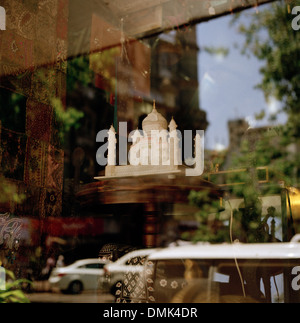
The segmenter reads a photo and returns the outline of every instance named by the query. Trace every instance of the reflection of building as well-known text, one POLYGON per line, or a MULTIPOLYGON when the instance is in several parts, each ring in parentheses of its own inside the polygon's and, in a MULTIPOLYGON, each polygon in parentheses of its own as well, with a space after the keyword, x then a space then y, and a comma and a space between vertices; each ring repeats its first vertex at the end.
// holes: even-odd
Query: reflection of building
POLYGON ((240 149, 243 138, 249 126, 248 122, 243 119, 239 119, 237 120, 233 120, 228 122, 229 137, 230 142, 229 146, 229 150, 233 152, 237 151, 240 149))
POLYGON ((200 109, 199 100, 198 63, 198 58, 199 50, 196 38, 196 27, 192 26, 185 30, 177 30, 160 36, 152 45, 151 95, 156 98, 161 112, 169 118, 174 115, 175 120, 180 120, 179 130, 188 129, 206 130, 208 123, 207 124, 206 113, 200 109))

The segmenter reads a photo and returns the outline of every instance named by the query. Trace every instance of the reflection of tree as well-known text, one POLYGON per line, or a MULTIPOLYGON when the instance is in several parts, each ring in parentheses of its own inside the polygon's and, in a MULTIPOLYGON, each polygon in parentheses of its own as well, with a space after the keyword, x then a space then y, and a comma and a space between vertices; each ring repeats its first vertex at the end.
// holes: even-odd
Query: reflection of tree
POLYGON ((5 203, 7 203, 11 201, 17 204, 19 204, 23 202, 25 198, 25 195, 23 194, 18 193, 18 189, 16 184, 7 182, 4 177, 0 172, 0 184, 1 182, 0 189, 0 205, 5 205, 5 203))
POLYGON ((68 61, 67 78, 67 91, 70 92, 77 90, 79 90, 80 85, 82 85, 86 87, 90 85, 92 83, 93 77, 93 73, 89 68, 89 57, 87 56, 79 56, 68 61))
MULTIPOLYGON (((278 194, 280 190, 278 183, 282 182, 287 186, 298 186, 299 168, 299 141, 300 129, 299 106, 300 92, 299 73, 300 51, 300 34, 294 31, 291 26, 292 17, 287 8, 286 3, 282 1, 273 4, 256 14, 251 14, 251 22, 247 25, 239 19, 240 15, 236 16, 232 23, 239 23, 239 32, 245 36, 245 42, 242 53, 255 56, 264 63, 260 71, 262 75, 262 82, 256 87, 263 91, 267 101, 274 98, 282 102, 282 110, 273 111, 269 121, 273 122, 277 120, 279 113, 284 112, 288 115, 287 124, 259 129, 249 129, 244 136, 239 151, 230 156, 230 163, 225 165, 227 169, 246 169, 246 171, 233 173, 230 179, 231 183, 245 183, 245 185, 237 185, 232 187, 232 195, 243 198, 244 202, 239 209, 234 211, 235 232, 240 240, 252 242, 274 241, 275 222, 273 207, 269 207, 267 215, 263 218, 260 196, 278 194), (257 167, 268 167, 270 184, 263 186, 258 184, 260 179, 257 171, 257 167), (271 218, 271 227, 266 223, 271 218)), ((256 115, 257 120, 263 120, 267 114, 265 110, 256 115)), ((290 7, 296 6, 296 1, 291 1, 290 7)))
MULTIPOLYGON (((291 117, 293 113, 299 114, 299 100, 300 96, 299 77, 298 68, 299 70, 299 59, 300 47, 299 43, 300 37, 299 33, 293 30, 291 23, 293 16, 287 11, 287 4, 283 1, 277 1, 258 14, 251 15, 251 23, 247 26, 241 23, 238 30, 245 36, 246 40, 244 45, 243 52, 247 54, 252 54, 265 63, 261 69, 261 73, 263 77, 262 82, 257 87, 262 89, 267 99, 271 97, 275 97, 283 103, 285 110, 291 117)), ((291 7, 296 6, 298 1, 292 0, 290 2, 291 7)), ((290 122, 295 122, 299 124, 299 120, 290 120, 290 122)))
MULTIPOLYGON (((272 147, 270 145, 261 156, 266 159, 265 166, 276 160, 277 166, 281 169, 281 173, 291 180, 294 175, 294 185, 299 175, 299 150, 300 120, 299 116, 300 112, 299 106, 300 98, 300 78, 299 73, 300 51, 300 33, 292 29, 291 22, 293 17, 287 8, 287 4, 283 1, 277 1, 258 14, 253 14, 249 26, 240 23, 239 30, 245 37, 245 41, 243 53, 250 54, 255 56, 264 63, 260 71, 262 75, 262 81, 257 87, 263 91, 267 100, 275 98, 281 102, 283 107, 282 110, 288 115, 288 122, 283 126, 277 129, 279 137, 278 139, 280 144, 272 147), (287 150, 282 148, 295 144, 294 156, 287 158, 287 150)), ((275 111, 271 116, 271 121, 276 120, 277 116, 280 111, 275 111)), ((293 0, 288 2, 291 8, 297 5, 297 1, 293 0)), ((265 141, 258 148, 263 152, 265 141)), ((256 118, 261 118, 265 115, 264 111, 256 118)), ((240 22, 239 19, 235 19, 236 21, 240 22)))
POLYGON ((93 71, 98 74, 101 75, 102 79, 103 85, 110 93, 114 93, 116 85, 116 57, 120 56, 120 47, 115 47, 98 53, 90 54, 90 65, 93 71))
POLYGON ((54 98, 51 100, 56 120, 56 125, 58 128, 58 135, 60 144, 64 144, 66 134, 72 129, 70 128, 78 129, 80 126, 80 119, 82 119, 84 115, 84 113, 72 107, 69 107, 65 110, 62 101, 58 98, 54 98))
MULTIPOLYGON (((245 183, 245 185, 237 185, 232 187, 231 193, 235 196, 243 198, 244 202, 238 210, 234 210, 234 230, 238 238, 243 241, 254 242, 275 241, 273 236, 265 233, 274 233, 274 213, 270 207, 267 215, 263 218, 260 196, 274 194, 278 194, 280 190, 278 182, 284 182, 285 186, 297 186, 300 173, 299 166, 300 157, 299 150, 300 120, 300 81, 299 74, 300 52, 300 33, 293 30, 291 26, 292 17, 287 8, 286 2, 278 1, 259 12, 259 14, 253 13, 249 24, 247 26, 240 18, 244 13, 233 18, 233 24, 239 23, 239 32, 245 36, 245 42, 242 53, 255 56, 264 63, 260 71, 262 75, 262 82, 256 87, 263 91, 267 101, 274 98, 282 102, 282 110, 273 111, 269 121, 273 122, 277 120, 279 113, 284 112, 288 115, 288 123, 275 127, 267 127, 260 130, 256 129, 249 129, 245 134, 238 152, 231 154, 229 162, 220 163, 220 170, 224 166, 228 169, 246 169, 246 171, 233 173, 230 179, 230 183, 245 183), (257 171, 257 167, 268 167, 270 184, 263 186, 258 184, 260 179, 257 171), (273 218, 270 229, 267 223, 269 218, 273 218)), ((265 110, 256 115, 257 120, 263 120, 267 114, 265 110)), ((292 0, 289 6, 294 7, 297 2, 292 0)))
POLYGON ((197 231, 191 237, 188 233, 184 234, 184 238, 192 239, 194 241, 199 241, 216 243, 219 242, 229 241, 229 235, 228 230, 225 226, 223 221, 220 216, 220 212, 224 210, 220 205, 220 201, 215 199, 210 195, 208 191, 191 191, 189 196, 190 204, 199 208, 199 211, 195 215, 198 225, 197 231))
MULTIPOLYGON (((287 114, 288 120, 285 125, 270 128, 258 135, 253 135, 255 131, 248 131, 243 142, 240 153, 233 161, 233 167, 246 167, 249 171, 245 174, 247 186, 235 188, 235 193, 245 198, 245 212, 251 212, 257 210, 256 195, 278 193, 278 181, 284 182, 285 186, 298 185, 299 169, 299 141, 300 129, 299 106, 300 92, 299 73, 300 51, 300 34, 294 31, 291 26, 292 17, 284 1, 274 3, 258 14, 253 14, 249 25, 242 24, 239 19, 234 19, 240 23, 239 30, 245 37, 243 53, 254 55, 265 64, 260 71, 262 75, 262 82, 256 87, 263 91, 267 101, 274 97, 282 103, 282 109, 272 113, 269 121, 275 121, 279 113, 283 111, 287 114), (253 170, 260 166, 268 166, 270 173, 270 180, 273 185, 269 185, 262 189, 257 186, 253 170)), ((265 118, 266 112, 262 110, 262 113, 256 116, 257 120, 265 118)), ((297 2, 292 0, 289 6, 294 7, 297 2)), ((253 218, 251 214, 246 214, 246 218, 253 218)))
POLYGON ((17 93, 12 93, 7 90, 0 88, 0 98, 1 102, 0 111, 0 115, 1 125, 6 128, 21 132, 25 130, 24 127, 25 110, 24 107, 26 103, 26 99, 24 96, 17 93))
MULTIPOLYGON (((264 242, 275 242, 275 219, 274 221, 275 214, 272 215, 268 213, 263 219, 262 216, 262 204, 259 198, 249 203, 249 197, 245 197, 245 201, 248 201, 247 207, 244 202, 239 206, 238 210, 233 211, 233 215, 234 220, 233 231, 234 239, 237 239, 241 242, 246 242, 251 243, 255 242, 259 243, 264 242), (271 230, 268 224, 269 217, 272 217, 271 230)), ((269 209, 275 209, 274 207, 270 207, 269 209)))

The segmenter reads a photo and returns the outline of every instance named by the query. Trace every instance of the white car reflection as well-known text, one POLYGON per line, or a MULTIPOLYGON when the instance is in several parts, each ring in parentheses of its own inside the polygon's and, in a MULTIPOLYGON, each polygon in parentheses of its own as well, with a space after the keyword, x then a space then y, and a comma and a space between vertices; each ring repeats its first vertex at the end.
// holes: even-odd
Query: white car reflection
POLYGON ((104 266, 108 262, 97 259, 86 259, 82 260, 79 260, 72 264, 68 266, 59 268, 55 268, 52 272, 50 277, 49 282, 52 288, 57 288, 63 292, 66 292, 74 294, 78 294, 85 290, 96 290, 98 285, 98 281, 100 277, 104 274, 104 266))

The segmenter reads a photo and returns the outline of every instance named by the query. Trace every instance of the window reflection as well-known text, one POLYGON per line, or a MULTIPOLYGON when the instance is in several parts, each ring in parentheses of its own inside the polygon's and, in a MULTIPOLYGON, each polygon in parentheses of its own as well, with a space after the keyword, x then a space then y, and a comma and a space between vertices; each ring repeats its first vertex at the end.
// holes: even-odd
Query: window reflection
MULTIPOLYGON (((1 5, 0 40, 0 266, 15 273, 16 278, 28 278, 37 285, 26 289, 48 290, 49 259, 53 269, 63 256, 65 266, 81 259, 106 259, 112 262, 132 250, 200 242, 215 243, 276 243, 289 242, 299 231, 299 77, 298 73, 300 34, 295 26, 298 17, 293 13, 296 1, 241 0, 207 1, 183 0, 129 0, 97 1, 61 0, 33 1, 3 0, 1 5), (175 150, 189 161, 182 165, 163 165, 159 155, 159 165, 129 165, 128 152, 140 143, 128 137, 136 129, 142 130, 145 117, 150 118, 150 126, 167 134, 155 144, 149 139, 143 147, 171 157, 175 150), (98 133, 115 129, 114 165, 103 165, 98 162, 99 149, 113 142, 98 133), (185 176, 198 152, 204 159, 202 176, 185 176), (204 152, 200 149, 195 133, 201 130, 205 131, 204 152), (176 146, 170 133, 172 128, 181 133, 176 146), (188 143, 190 148, 188 154, 176 149, 188 143)), ((158 262, 152 286, 157 302, 190 301, 218 302, 229 301, 281 302, 287 281, 285 274, 298 264, 276 260, 268 262, 240 259, 239 264, 246 290, 241 289, 241 278, 234 262, 185 260, 158 262)), ((138 156, 148 159, 144 150, 138 156)), ((97 268, 102 269, 102 264, 91 264, 97 268)), ((102 158, 109 157, 106 149, 102 158)))

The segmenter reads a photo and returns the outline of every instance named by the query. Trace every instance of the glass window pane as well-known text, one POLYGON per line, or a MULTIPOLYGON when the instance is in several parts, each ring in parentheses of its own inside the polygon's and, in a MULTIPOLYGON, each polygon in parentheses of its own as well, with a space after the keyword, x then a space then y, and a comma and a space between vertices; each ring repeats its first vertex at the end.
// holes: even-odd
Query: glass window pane
MULTIPOLYGON (((238 242, 248 245, 259 244, 259 250, 266 250, 268 245, 279 244, 273 262, 247 261, 222 261, 217 257, 211 261, 186 259, 160 262, 156 266, 154 286, 160 293, 157 299, 171 301, 173 297, 181 297, 186 283, 195 279, 203 291, 201 295, 191 288, 189 297, 207 302, 222 301, 227 296, 242 302, 246 295, 249 301, 298 302, 298 264, 293 261, 291 253, 279 251, 300 232, 299 153, 299 91, 300 11, 297 1, 245 0, 151 0, 90 0, 86 1, 70 0, 2 0, 0 8, 0 266, 13 273, 16 279, 27 278, 35 283, 26 287, 32 293, 31 300, 38 301, 37 292, 54 290, 81 292, 87 287, 95 295, 100 287, 105 291, 101 300, 145 301, 147 292, 136 284, 133 292, 118 287, 125 272, 115 278, 110 266, 123 256, 138 249, 153 249, 205 243, 219 246, 238 242), (83 266, 87 269, 104 269, 106 280, 77 282, 69 286, 63 284, 76 261, 86 259, 96 262, 83 266), (110 293, 121 292, 117 298, 110 293)), ((146 274, 142 270, 147 258, 133 256, 126 264, 127 269, 138 265, 141 286, 145 286, 146 274)))

